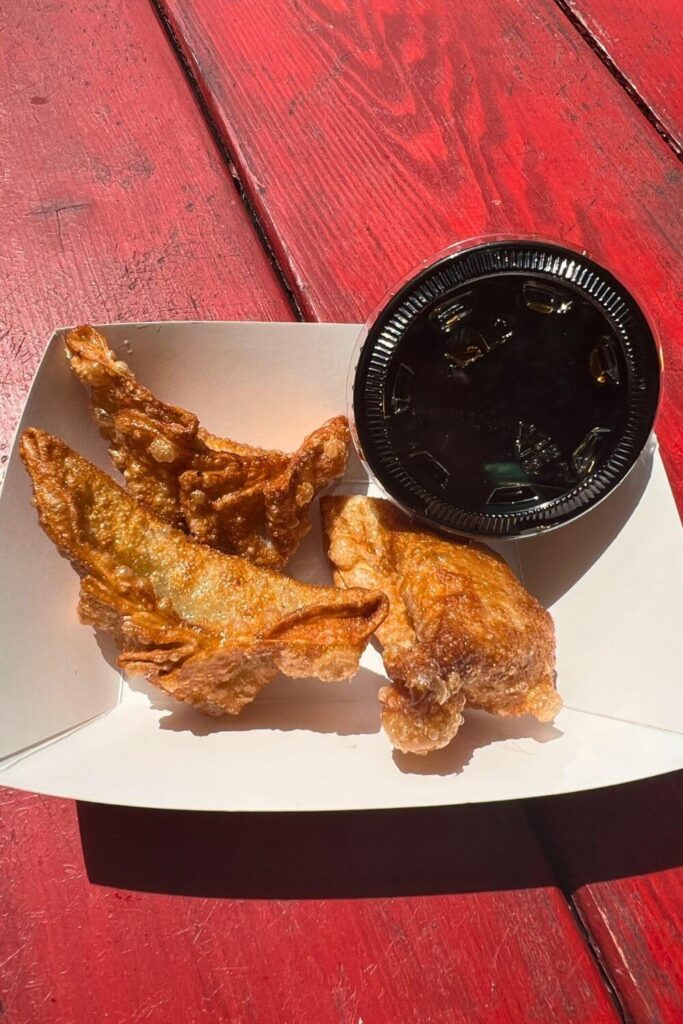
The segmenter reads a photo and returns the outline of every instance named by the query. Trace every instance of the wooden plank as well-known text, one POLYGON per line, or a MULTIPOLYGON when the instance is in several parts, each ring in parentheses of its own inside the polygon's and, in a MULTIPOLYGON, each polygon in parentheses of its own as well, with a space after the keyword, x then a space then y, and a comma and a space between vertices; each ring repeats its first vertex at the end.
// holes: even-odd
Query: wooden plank
POLYGON ((606 970, 612 978, 629 1021, 677 1024, 683 1019, 683 963, 680 940, 683 935, 683 872, 680 868, 683 845, 683 771, 672 775, 607 790, 531 802, 527 808, 569 891, 573 893, 574 904, 598 946, 606 970))
MULTIPOLYGON (((678 310, 682 284, 679 255, 683 241, 681 168, 669 149, 551 0, 449 3, 441 0, 411 6, 409 22, 403 7, 392 0, 324 4, 319 0, 247 0, 225 16, 208 0, 163 0, 164 11, 302 306, 309 318, 362 320, 392 283, 420 260, 452 241, 492 231, 532 232, 584 245, 628 282, 647 303, 665 346, 667 371, 659 434, 679 502, 683 497, 683 337, 678 310)), ((660 916, 671 891, 672 877, 648 876, 638 894, 608 879, 587 884, 577 900, 626 1006, 634 1006, 632 992, 660 975, 660 947, 646 935, 664 927, 660 916), (607 940, 610 927, 619 935, 627 918, 631 921, 630 958, 607 940), (603 916, 589 912, 591 902, 604 908, 603 916), (621 988, 629 970, 633 971, 630 990, 621 988), (639 911, 648 904, 652 924, 639 911)), ((576 821, 563 827, 561 816, 553 817, 555 837, 578 876, 587 860, 585 847, 574 847, 576 821)), ((682 992, 673 981, 674 996, 663 991, 658 1006, 664 1015, 682 992)), ((609 813, 610 793, 595 795, 595 806, 609 813)), ((637 839, 647 851, 650 834, 640 830, 637 839)), ((625 840, 615 828, 611 838, 617 846, 625 840)))
MULTIPOLYGON (((487 1021, 518 1019, 522 1008, 538 1019, 612 1021, 616 1018, 597 971, 519 809, 488 810, 479 823, 461 831, 457 861, 433 828, 424 855, 404 864, 406 838, 394 829, 391 848, 377 846, 376 827, 365 846, 340 833, 322 861, 328 879, 340 873, 362 879, 374 850, 375 876, 417 892, 452 892, 456 895, 399 899, 267 901, 269 895, 297 894, 295 883, 314 869, 323 840, 310 826, 286 839, 275 829, 245 835, 246 822, 219 843, 196 819, 176 815, 164 832, 145 813, 82 808, 83 841, 93 879, 116 887, 88 884, 73 804, 1 790, 0 995, 7 1020, 53 1022, 203 1021, 350 1021, 369 1020, 472 1021, 484 1006, 487 1021), (272 849, 290 869, 274 891, 254 900, 241 875, 249 868, 252 886, 272 849), (208 872, 212 885, 223 879, 225 898, 187 899, 122 890, 155 883, 175 893, 199 891, 208 872), (233 851, 248 850, 248 861, 231 862, 233 851), (508 889, 497 891, 507 862, 508 889)), ((142 0, 92 0, 87 6, 26 0, 3 11, 0 51, 12 87, 2 97, 6 195, 1 264, 4 342, 0 423, 6 442, 46 336, 55 323, 83 319, 215 317, 289 318, 290 310, 150 6, 142 0)))
POLYGON ((591 44, 631 92, 636 101, 645 108, 661 127, 677 152, 683 151, 683 70, 680 57, 681 40, 683 36, 683 8, 678 0, 631 0, 627 8, 617 0, 557 0, 560 6, 585 33, 591 44))
POLYGON ((162 29, 146 0, 97 0, 81 10, 65 2, 5 4, 0 35, 0 74, 5 85, 0 96, 0 145, 3 154, 2 251, 0 261, 0 455, 4 462, 11 433, 47 337, 56 325, 91 319, 106 321, 168 318, 291 319, 291 310, 192 95, 162 29))
POLYGON ((683 331, 680 318, 683 174, 680 164, 552 0, 504 0, 483 4, 478 0, 432 0, 406 8, 395 0, 247 0, 229 9, 210 0, 159 0, 211 111, 307 317, 332 320, 364 319, 388 288, 421 260, 454 241, 493 231, 532 232, 577 243, 607 263, 644 298, 662 336, 668 371, 658 428, 669 472, 679 489, 683 484, 683 331))
POLYGON ((565 902, 515 805, 366 815, 192 815, 81 805, 80 824, 86 865, 95 884, 85 885, 73 804, 9 792, 4 810, 12 825, 0 834, 0 854, 12 886, 6 887, 0 958, 10 976, 3 995, 8 1020, 47 1024, 106 1020, 111 1023, 228 1020, 233 1024, 261 1024, 266 1021, 318 1024, 400 1021, 404 1024, 507 1024, 512 1020, 619 1022, 565 902), (197 894, 193 900, 146 892, 146 888, 197 894), (133 881, 139 891, 118 888, 133 881))

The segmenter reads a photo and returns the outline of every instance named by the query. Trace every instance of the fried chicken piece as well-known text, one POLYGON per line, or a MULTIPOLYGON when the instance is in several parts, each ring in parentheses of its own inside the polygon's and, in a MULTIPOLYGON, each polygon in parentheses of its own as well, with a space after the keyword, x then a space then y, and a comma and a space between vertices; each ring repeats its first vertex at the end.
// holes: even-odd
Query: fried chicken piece
POLYGON ((90 391, 92 415, 103 437, 111 443, 110 454, 117 469, 123 474, 129 493, 166 521, 204 543, 266 567, 279 568, 287 562, 310 527, 308 511, 315 493, 345 472, 350 437, 346 418, 336 416, 307 437, 295 454, 270 451, 216 437, 200 427, 196 415, 158 400, 110 350, 104 337, 87 324, 70 331, 65 343, 72 370, 90 391))
POLYGON ((209 715, 236 714, 280 671, 293 678, 315 676, 327 682, 353 676, 368 639, 388 611, 385 595, 360 589, 344 590, 306 585, 199 544, 154 515, 59 439, 33 428, 22 434, 20 453, 33 482, 34 500, 43 529, 81 575, 80 620, 113 633, 121 653, 119 663, 128 673, 142 675, 173 697, 191 703, 209 715))
POLYGON ((380 692, 383 725, 396 749, 423 754, 447 745, 460 727, 464 705, 503 715, 533 714, 542 721, 550 721, 562 705, 554 686, 554 629, 551 617, 524 588, 500 557, 482 544, 460 540, 446 540, 413 523, 388 501, 355 496, 322 498, 321 509, 327 551, 337 584, 382 589, 390 599, 390 613, 377 631, 391 685, 380 692))

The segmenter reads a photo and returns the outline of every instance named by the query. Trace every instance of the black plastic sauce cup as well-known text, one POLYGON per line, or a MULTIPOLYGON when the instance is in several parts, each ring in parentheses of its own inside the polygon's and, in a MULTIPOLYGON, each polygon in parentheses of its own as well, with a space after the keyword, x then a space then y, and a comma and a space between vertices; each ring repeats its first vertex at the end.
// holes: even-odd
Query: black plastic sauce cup
POLYGON ((541 240, 497 238, 468 243, 442 253, 403 283, 365 327, 353 362, 351 384, 352 422, 361 457, 386 494, 405 510, 438 530, 484 537, 516 537, 558 527, 593 507, 622 481, 640 455, 653 428, 660 390, 660 356, 653 331, 636 300, 612 274, 581 252, 541 240))

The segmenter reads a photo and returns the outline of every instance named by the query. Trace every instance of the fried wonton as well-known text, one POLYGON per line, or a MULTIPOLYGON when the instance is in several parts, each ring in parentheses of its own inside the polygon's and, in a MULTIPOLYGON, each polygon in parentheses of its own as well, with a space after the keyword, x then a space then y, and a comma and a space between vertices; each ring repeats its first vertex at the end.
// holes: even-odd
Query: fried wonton
POLYGON ((403 752, 426 753, 444 746, 454 737, 462 721, 462 709, 467 706, 502 715, 532 714, 542 721, 550 721, 562 705, 554 686, 555 630, 549 613, 529 594, 500 557, 482 544, 440 537, 414 524, 388 501, 354 496, 322 498, 321 505, 324 536, 337 584, 382 589, 389 598, 391 611, 377 631, 391 685, 380 692, 383 725, 394 746, 403 752))
POLYGON ((368 639, 387 612, 387 599, 378 591, 346 590, 305 585, 276 573, 206 547, 165 523, 56 437, 31 428, 22 435, 20 453, 33 482, 35 504, 43 529, 81 575, 80 620, 111 632, 121 652, 120 664, 128 673, 142 675, 175 698, 189 702, 210 715, 237 714, 279 670, 291 677, 315 676, 327 682, 353 676, 368 639))
POLYGON ((214 436, 200 426, 196 415, 158 400, 110 350, 104 337, 87 324, 70 331, 65 342, 72 369, 89 390, 91 413, 104 438, 110 442, 110 454, 117 469, 123 474, 129 494, 164 520, 206 544, 270 568, 283 567, 309 529, 309 506, 315 494, 345 472, 350 437, 345 417, 331 419, 306 438, 294 454, 265 450, 214 436))

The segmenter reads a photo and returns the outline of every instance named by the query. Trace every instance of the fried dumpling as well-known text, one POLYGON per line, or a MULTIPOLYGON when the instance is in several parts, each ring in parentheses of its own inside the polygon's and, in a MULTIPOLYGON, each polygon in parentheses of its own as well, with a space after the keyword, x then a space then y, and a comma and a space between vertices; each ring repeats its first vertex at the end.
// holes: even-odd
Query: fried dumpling
POLYGON ((377 591, 337 589, 305 585, 237 557, 225 555, 195 541, 162 520, 132 498, 108 476, 75 453, 64 442, 40 430, 28 429, 22 434, 20 453, 33 482, 34 500, 43 529, 81 575, 80 614, 82 621, 106 630, 114 636, 120 651, 120 665, 131 674, 140 674, 177 699, 190 702, 209 715, 237 714, 279 670, 292 678, 315 676, 327 682, 348 678, 355 673, 361 652, 388 609, 386 597, 377 591))
POLYGON ((347 421, 341 416, 331 419, 307 437, 295 454, 259 449, 205 432, 194 414, 160 401, 138 381, 126 363, 118 360, 101 334, 87 324, 70 331, 65 342, 72 370, 89 390, 91 413, 104 438, 110 442, 110 454, 117 469, 123 474, 128 492, 162 519, 209 545, 267 567, 280 568, 287 562, 310 527, 308 510, 315 494, 345 472, 350 438, 347 421))
POLYGON ((457 734, 465 705, 502 715, 532 714, 542 721, 551 720, 562 705, 554 686, 555 631, 549 613, 527 592, 502 559, 483 544, 443 538, 413 523, 390 502, 361 496, 323 498, 320 503, 327 552, 339 585, 368 587, 386 592, 391 610, 377 631, 390 684, 380 692, 383 725, 395 747, 405 752, 426 753, 446 745, 457 734))

